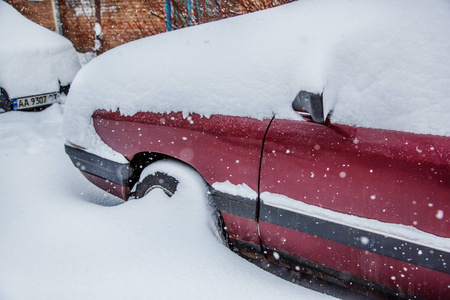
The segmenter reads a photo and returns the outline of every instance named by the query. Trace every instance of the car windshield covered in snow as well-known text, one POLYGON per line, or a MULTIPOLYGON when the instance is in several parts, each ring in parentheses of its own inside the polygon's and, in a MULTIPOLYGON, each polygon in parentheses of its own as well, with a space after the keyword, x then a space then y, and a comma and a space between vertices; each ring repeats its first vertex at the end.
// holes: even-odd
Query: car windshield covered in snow
POLYGON ((96 58, 80 71, 75 80, 65 108, 66 151, 75 165, 90 182, 124 200, 149 197, 153 189, 160 188, 169 196, 175 193, 180 179, 170 171, 173 163, 190 166, 207 182, 218 230, 226 245, 253 259, 263 259, 288 267, 294 272, 310 274, 379 297, 411 297, 442 299, 450 298, 450 233, 450 157, 450 67, 450 38, 450 4, 446 1, 391 1, 384 3, 368 0, 354 2, 340 1, 300 1, 264 11, 154 36, 118 47, 96 58))
POLYGON ((69 40, 49 30, 30 21, 24 17, 7 3, 0 0, 0 111, 32 109, 49 105, 57 101, 62 92, 66 93, 74 77, 81 67, 74 48, 69 40))

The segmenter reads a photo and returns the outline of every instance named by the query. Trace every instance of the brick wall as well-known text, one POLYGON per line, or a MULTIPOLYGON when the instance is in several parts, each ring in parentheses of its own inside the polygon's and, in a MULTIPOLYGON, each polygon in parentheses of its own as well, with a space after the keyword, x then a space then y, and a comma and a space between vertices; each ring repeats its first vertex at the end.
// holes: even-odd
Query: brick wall
POLYGON ((103 52, 110 49, 127 42, 151 35, 166 31, 165 20, 164 0, 102 0, 97 2, 93 0, 59 0, 59 6, 63 31, 63 35, 72 41, 79 52, 93 52, 91 51, 103 52), (100 24, 103 32, 103 36, 100 49, 96 49, 94 42, 96 38, 94 28, 96 22, 100 24), (100 9, 100 15, 97 13, 100 9))
POLYGON ((23 15, 34 22, 49 29, 53 31, 57 31, 53 10, 53 5, 51 0, 36 1, 22 0, 6 0, 6 2, 10 4, 23 15))
MULTIPOLYGON (((35 22, 54 31, 59 31, 55 16, 54 3, 59 9, 59 13, 63 35, 71 40, 78 52, 95 52, 100 53, 127 42, 166 31, 166 17, 165 0, 44 0, 40 1, 20 0, 6 0, 25 16, 35 22), (100 24, 103 31, 102 37, 96 36, 94 29, 96 23, 100 24)), ((171 25, 175 29, 259 10, 294 1, 292 0, 196 0, 191 11, 186 10, 186 0, 171 0, 171 8, 172 12, 171 25)))
POLYGON ((122 0, 102 0, 102 8, 101 23, 103 31, 103 45, 105 49, 110 49, 124 43, 148 36, 164 32, 166 31, 164 1, 162 0, 157 1, 153 0, 130 1, 122 0))
POLYGON ((95 13, 95 8, 93 5, 93 1, 58 0, 62 30, 65 37, 72 41, 77 51, 83 53, 88 52, 92 52, 94 47, 95 33, 94 35, 95 13))

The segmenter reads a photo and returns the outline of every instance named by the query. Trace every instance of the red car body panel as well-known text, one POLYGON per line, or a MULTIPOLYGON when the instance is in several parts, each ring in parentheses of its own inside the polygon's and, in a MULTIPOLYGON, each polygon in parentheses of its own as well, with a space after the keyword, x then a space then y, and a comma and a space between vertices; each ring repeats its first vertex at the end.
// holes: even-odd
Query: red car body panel
POLYGON ((188 163, 198 170, 209 184, 229 181, 234 184, 246 184, 253 190, 258 191, 258 177, 261 152, 264 135, 270 120, 261 121, 256 119, 214 115, 210 117, 203 117, 195 113, 185 117, 180 113, 163 114, 153 113, 137 113, 131 117, 123 116, 118 112, 97 111, 93 116, 95 130, 106 144, 130 160, 139 152, 153 152, 166 154, 188 163))
MULTIPOLYGON (((422 231, 446 238, 450 238, 450 165, 449 158, 450 138, 375 129, 359 128, 338 125, 328 126, 311 122, 304 122, 274 119, 266 136, 261 171, 260 191, 288 196, 292 204, 297 201, 341 213, 379 221, 386 223, 412 226, 422 231)), ((413 295, 430 299, 444 299, 450 297, 450 275, 374 253, 343 244, 334 242, 332 233, 325 239, 265 222, 267 215, 262 209, 259 223, 261 242, 264 246, 284 252, 363 279, 413 295)), ((381 237, 377 242, 382 246, 384 242, 381 237)), ((330 230, 334 230, 333 225, 326 225, 330 230)), ((409 256, 409 247, 404 256, 409 256)), ((403 243, 398 242, 399 249, 403 243)))
POLYGON ((450 293, 449 284, 450 276, 440 272, 359 249, 351 247, 312 235, 303 233, 260 221, 260 226, 265 227, 264 242, 266 246, 273 249, 281 249, 294 256, 303 258, 328 268, 341 271, 340 277, 348 286, 355 278, 363 278, 369 282, 375 283, 396 290, 425 299, 449 299, 450 293))
POLYGON ((273 120, 266 138, 261 173, 261 191, 284 195, 299 201, 346 214, 377 220, 383 222, 407 225, 443 237, 450 237, 450 139, 446 137, 414 134, 387 130, 360 128, 339 125, 327 126, 315 123, 284 120, 273 120), (443 212, 442 218, 436 217, 443 212))
POLYGON ((93 122, 96 131, 103 141, 130 161, 130 165, 105 162, 98 157, 92 158, 81 150, 69 150, 76 166, 87 164, 93 173, 82 172, 92 183, 126 200, 132 183, 128 170, 140 153, 155 153, 181 160, 193 166, 212 187, 212 194, 221 213, 231 240, 272 253, 276 260, 279 253, 284 264, 294 267, 296 262, 305 263, 344 282, 356 282, 364 286, 377 286, 388 295, 415 296, 432 299, 450 299, 450 273, 447 267, 449 252, 436 247, 411 241, 394 233, 384 234, 382 229, 366 228, 363 220, 359 227, 341 221, 302 212, 296 204, 309 205, 342 216, 354 216, 364 220, 375 220, 391 226, 405 225, 440 238, 450 238, 450 138, 385 130, 316 123, 302 120, 265 120, 217 115, 205 117, 195 114, 140 112, 132 116, 101 110, 94 113, 93 122), (245 184, 256 193, 251 199, 214 189, 214 184, 228 182, 234 185, 245 184), (278 195, 284 196, 283 202, 293 209, 275 205, 278 195), (95 167, 96 163, 105 166, 99 172, 95 167), (110 175, 114 182, 105 180, 110 175), (362 238, 366 238, 368 242, 362 244, 362 238))
POLYGON ((110 180, 105 179, 87 172, 81 171, 82 174, 91 182, 98 187, 113 195, 114 195, 124 200, 128 200, 129 196, 130 190, 128 186, 124 186, 110 181, 110 180))
POLYGON ((227 213, 222 211, 222 214, 224 221, 227 226, 227 231, 231 239, 238 240, 245 242, 250 244, 259 246, 260 244, 259 236, 258 231, 253 230, 259 226, 257 221, 227 213))
MULTIPOLYGON (((258 191, 258 179, 261 153, 264 136, 270 120, 263 120, 215 115, 208 118, 195 114, 184 117, 182 113, 161 114, 155 113, 137 113, 131 117, 123 116, 118 112, 97 111, 93 116, 95 130, 106 144, 130 160, 139 152, 152 152, 164 154, 182 160, 195 168, 211 186, 214 182, 224 182, 228 181, 234 184, 246 184, 253 190, 258 191)), ((235 238, 239 236, 241 240, 259 245, 257 224, 256 220, 248 220, 229 214, 223 218, 231 224, 240 224, 235 226, 230 226, 230 237, 235 238)))

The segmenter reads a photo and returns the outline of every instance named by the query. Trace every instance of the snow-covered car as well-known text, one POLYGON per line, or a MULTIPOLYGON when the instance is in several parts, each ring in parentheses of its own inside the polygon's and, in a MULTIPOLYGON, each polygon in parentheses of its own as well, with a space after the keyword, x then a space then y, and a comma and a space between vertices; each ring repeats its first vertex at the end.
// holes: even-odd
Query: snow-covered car
POLYGON ((7 3, 0 1, 0 112, 15 110, 27 110, 45 107, 58 101, 61 93, 67 94, 71 83, 76 74, 81 68, 75 49, 69 40, 51 31, 28 20, 7 3))
POLYGON ((375 297, 450 299, 450 70, 450 17, 450 4, 446 1, 384 1, 339 1, 301 1, 256 13, 159 35, 123 45, 96 58, 76 76, 65 107, 66 151, 75 165, 89 181, 124 200, 143 197, 154 188, 161 188, 169 195, 175 192, 179 180, 163 167, 153 168, 154 161, 172 160, 191 166, 205 179, 217 213, 217 223, 223 238, 229 246, 244 255, 261 257, 290 268, 294 272, 311 274, 375 297))

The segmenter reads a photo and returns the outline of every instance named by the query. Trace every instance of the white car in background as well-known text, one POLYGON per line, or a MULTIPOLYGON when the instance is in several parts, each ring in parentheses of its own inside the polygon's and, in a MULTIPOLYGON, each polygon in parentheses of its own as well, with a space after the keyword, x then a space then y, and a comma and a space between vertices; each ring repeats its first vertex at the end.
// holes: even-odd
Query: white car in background
POLYGON ((40 109, 58 101, 61 93, 67 93, 73 79, 81 67, 75 49, 69 40, 51 31, 28 20, 8 4, 0 0, 0 113, 12 110, 27 110, 40 109))

